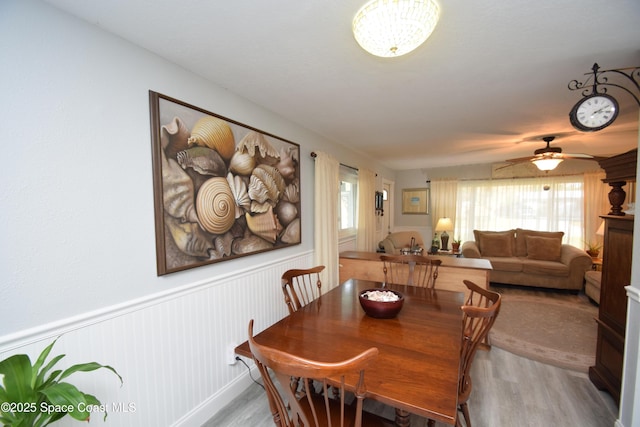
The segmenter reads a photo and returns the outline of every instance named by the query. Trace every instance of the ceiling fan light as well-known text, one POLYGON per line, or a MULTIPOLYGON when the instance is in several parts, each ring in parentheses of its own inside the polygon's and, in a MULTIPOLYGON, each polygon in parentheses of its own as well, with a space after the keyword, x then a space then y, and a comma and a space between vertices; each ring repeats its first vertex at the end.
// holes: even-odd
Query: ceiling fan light
POLYGON ((373 55, 381 57, 397 57, 410 52, 418 47, 431 35, 439 19, 439 5, 433 0, 371 0, 362 7, 356 14, 353 20, 352 27, 355 39, 362 48, 373 55))
POLYGON ((538 159, 532 160, 532 164, 533 162, 539 170, 544 171, 549 171, 554 169, 564 160, 560 158, 541 158, 543 159, 538 159))

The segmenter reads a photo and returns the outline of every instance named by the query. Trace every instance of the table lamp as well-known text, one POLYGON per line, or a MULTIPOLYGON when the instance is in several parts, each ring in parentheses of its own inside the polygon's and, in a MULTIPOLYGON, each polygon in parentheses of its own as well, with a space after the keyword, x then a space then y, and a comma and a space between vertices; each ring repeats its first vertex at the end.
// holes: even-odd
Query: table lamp
POLYGON ((450 218, 445 217, 439 219, 436 226, 435 231, 437 232, 441 232, 440 238, 441 240, 441 250, 448 250, 448 245, 449 235, 447 234, 447 230, 453 230, 453 224, 450 218))

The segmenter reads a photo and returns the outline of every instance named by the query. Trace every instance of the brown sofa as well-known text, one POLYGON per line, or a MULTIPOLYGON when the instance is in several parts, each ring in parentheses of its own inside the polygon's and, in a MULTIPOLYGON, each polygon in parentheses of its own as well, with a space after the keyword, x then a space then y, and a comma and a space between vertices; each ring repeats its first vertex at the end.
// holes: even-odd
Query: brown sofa
POLYGON ((582 290, 584 281, 585 272, 591 269, 593 259, 583 250, 567 244, 562 244, 563 232, 543 232, 518 228, 500 232, 474 230, 475 241, 466 241, 462 247, 462 255, 466 258, 485 258, 491 262, 493 269, 490 273, 490 282, 548 288, 575 290, 582 290))

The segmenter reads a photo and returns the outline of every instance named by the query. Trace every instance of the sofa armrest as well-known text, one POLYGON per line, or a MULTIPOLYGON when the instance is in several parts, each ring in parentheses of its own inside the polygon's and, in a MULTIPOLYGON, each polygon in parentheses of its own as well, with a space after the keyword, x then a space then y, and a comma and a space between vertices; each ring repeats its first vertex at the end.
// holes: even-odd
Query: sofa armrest
POLYGON ((390 238, 386 237, 388 238, 383 239, 381 243, 386 254, 395 254, 400 253, 398 249, 397 252, 393 242, 390 238))
POLYGON ((564 264, 568 266, 572 267, 572 263, 576 265, 581 269, 583 268, 590 269, 592 264, 592 258, 583 250, 574 246, 567 244, 562 244, 561 251, 561 256, 560 261, 564 264))
POLYGON ((579 290, 583 288, 584 278, 585 272, 591 269, 593 260, 584 250, 568 244, 563 244, 561 250, 561 262, 569 267, 568 288, 569 289, 574 289, 579 290))
POLYGON ((475 241, 467 241, 463 243, 461 248, 462 256, 466 258, 480 258, 481 256, 480 251, 475 241))

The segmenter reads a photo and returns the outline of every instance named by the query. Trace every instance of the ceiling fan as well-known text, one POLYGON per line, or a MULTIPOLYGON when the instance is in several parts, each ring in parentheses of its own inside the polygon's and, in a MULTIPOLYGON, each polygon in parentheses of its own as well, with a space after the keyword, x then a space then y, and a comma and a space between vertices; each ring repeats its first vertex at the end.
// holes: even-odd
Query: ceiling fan
POLYGON ((562 161, 567 159, 590 160, 597 160, 601 158, 586 154, 574 154, 562 153, 562 148, 558 147, 551 147, 550 143, 557 137, 553 136, 546 136, 541 139, 546 142, 546 147, 535 150, 533 156, 519 158, 506 160, 507 162, 512 164, 504 167, 511 166, 518 163, 531 162, 542 171, 549 171, 555 169, 562 161))

